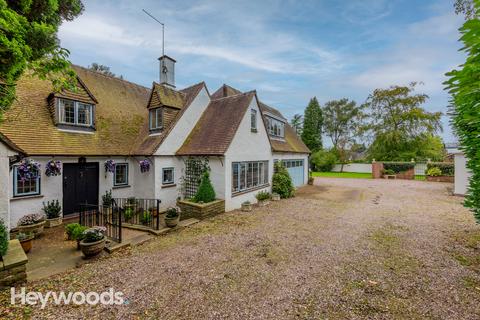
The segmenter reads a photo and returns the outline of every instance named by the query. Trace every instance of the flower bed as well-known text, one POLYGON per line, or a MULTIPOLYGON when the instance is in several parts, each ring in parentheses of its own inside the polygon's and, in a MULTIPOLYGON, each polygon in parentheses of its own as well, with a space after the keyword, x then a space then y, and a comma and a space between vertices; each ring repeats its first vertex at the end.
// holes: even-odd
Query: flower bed
POLYGON ((219 214, 225 212, 225 200, 215 200, 211 202, 205 203, 198 203, 186 200, 180 200, 176 202, 180 208, 182 213, 180 218, 183 220, 191 218, 202 219, 219 214))

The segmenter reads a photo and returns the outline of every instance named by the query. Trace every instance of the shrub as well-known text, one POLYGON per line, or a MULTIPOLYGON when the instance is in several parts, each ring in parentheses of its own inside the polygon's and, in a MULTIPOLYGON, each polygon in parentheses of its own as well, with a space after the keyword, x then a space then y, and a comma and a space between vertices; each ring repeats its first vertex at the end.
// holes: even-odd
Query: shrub
POLYGON ((20 226, 32 225, 38 223, 39 223, 45 220, 45 215, 37 213, 33 214, 29 214, 24 216, 19 220, 17 225, 20 226))
POLYGON ((108 207, 110 207, 112 204, 113 200, 112 196, 112 192, 111 190, 109 191, 107 190, 103 196, 102 194, 102 200, 103 206, 108 207))
POLYGON ((61 211, 61 207, 58 200, 52 200, 50 203, 48 200, 46 205, 43 201, 43 211, 45 212, 47 219, 51 219, 58 218, 60 215, 61 211))
POLYGON ((70 223, 65 226, 65 230, 67 235, 69 239, 72 239, 73 230, 79 226, 81 225, 78 223, 70 223))
POLYGON ((2 219, 0 219, 0 256, 4 256, 6 253, 8 249, 9 241, 7 229, 2 219))
POLYGON ((290 176, 287 170, 280 162, 276 162, 274 166, 275 172, 272 178, 272 192, 279 194, 281 198, 288 198, 294 196, 295 189, 290 176))
POLYGON ((393 162, 389 162, 387 163, 383 163, 383 168, 386 170, 391 170, 396 174, 407 171, 414 168, 415 164, 416 163, 410 162, 404 162, 406 163, 399 162, 397 163, 393 162))
POLYGON ((383 169, 382 172, 384 175, 394 175, 395 173, 396 172, 391 169, 383 169))
POLYGON ((83 236, 83 232, 88 228, 79 224, 80 223, 70 223, 72 224, 68 224, 65 228, 68 238, 72 240, 81 240, 83 236))
POLYGON ((23 233, 21 232, 16 235, 16 239, 19 239, 17 240, 22 241, 32 239, 34 238, 34 235, 31 233, 23 233))
POLYGON ((209 172, 207 171, 208 172, 204 172, 200 185, 194 198, 195 203, 196 202, 201 202, 206 203, 214 201, 216 198, 215 192, 210 180, 209 176, 209 172))
POLYGON ((82 240, 86 243, 90 243, 98 241, 103 239, 106 229, 105 227, 95 226, 84 231, 83 234, 83 238, 82 240))
POLYGON ((256 194, 256 198, 258 201, 262 201, 270 199, 270 193, 266 191, 262 191, 256 194))
POLYGON ((326 172, 328 172, 332 170, 338 159, 335 153, 331 151, 323 150, 319 150, 312 155, 311 158, 312 169, 315 171, 326 172))
POLYGON ((452 163, 448 163, 436 162, 438 163, 430 162, 432 163, 427 163, 427 170, 426 170, 428 173, 428 170, 435 167, 441 170, 442 175, 449 176, 454 176, 454 164, 452 163))
POLYGON ((143 224, 149 224, 153 219, 152 214, 148 211, 145 210, 142 215, 140 219, 143 224))
POLYGON ((166 214, 166 218, 173 219, 173 218, 177 218, 179 215, 179 209, 175 207, 171 207, 167 209, 166 214))
POLYGON ((430 176, 441 176, 442 174, 442 172, 440 168, 436 167, 431 167, 431 168, 427 170, 427 175, 430 176))

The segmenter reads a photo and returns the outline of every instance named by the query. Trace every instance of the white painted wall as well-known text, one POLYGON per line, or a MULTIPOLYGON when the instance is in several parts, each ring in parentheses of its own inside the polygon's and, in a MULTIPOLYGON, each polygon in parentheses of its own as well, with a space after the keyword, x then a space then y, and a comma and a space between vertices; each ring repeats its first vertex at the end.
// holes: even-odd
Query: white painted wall
POLYGON ((155 181, 151 186, 155 191, 155 199, 160 199, 161 201, 160 208, 163 209, 176 205, 176 201, 179 196, 181 196, 181 178, 183 175, 185 165, 183 161, 180 157, 172 156, 155 156, 154 160, 155 162, 155 181), (162 168, 171 168, 174 167, 174 185, 162 185, 162 168))
POLYGON ((263 121, 259 115, 257 121, 257 132, 251 132, 251 125, 250 121, 251 117, 250 110, 255 109, 260 116, 260 113, 256 99, 252 99, 252 101, 240 124, 238 129, 225 155, 225 191, 226 211, 233 210, 239 208, 244 201, 249 201, 253 203, 257 202, 255 195, 262 190, 271 191, 271 186, 232 197, 232 192, 231 188, 232 182, 232 162, 243 161, 262 161, 269 160, 269 175, 270 185, 273 172, 271 148, 266 130, 263 121))
MULTIPOLYGON (((273 158, 271 159, 276 160, 303 160, 304 164, 304 181, 305 185, 308 181, 309 169, 309 160, 308 162, 309 155, 307 154, 293 153, 282 153, 274 152, 272 156, 273 158)), ((272 173, 273 171, 273 160, 271 164, 272 168, 272 173)))
POLYGON ((9 178, 9 158, 17 154, 10 149, 10 148, 1 142, 0 143, 0 219, 2 219, 8 229, 10 229, 10 206, 9 202, 11 191, 8 184, 9 178))
POLYGON ((455 175, 454 194, 459 195, 466 195, 468 190, 469 183, 469 179, 471 175, 469 170, 466 165, 467 163, 467 159, 463 153, 457 153, 454 158, 455 168, 455 175))
POLYGON ((181 147, 195 125, 210 102, 210 98, 205 87, 204 86, 188 108, 162 143, 154 155, 175 155, 176 151, 181 147))
MULTIPOLYGON (((343 172, 362 173, 372 173, 372 164, 370 163, 353 163, 349 164, 345 164, 343 167, 343 172)), ((332 171, 335 172, 341 172, 341 164, 337 164, 333 167, 332 171)))
MULTIPOLYGON (((133 196, 140 198, 153 198, 155 185, 153 182, 155 175, 155 164, 153 163, 149 172, 145 173, 141 173, 139 167, 139 161, 145 158, 119 157, 86 157, 87 162, 99 162, 99 202, 101 203, 101 197, 107 190, 112 190, 112 196, 118 198, 125 198, 133 196), (117 163, 129 162, 129 186, 125 187, 113 187, 113 173, 109 173, 105 176, 104 163, 107 159, 112 159, 117 163)), ((9 174, 9 181, 7 185, 10 192, 10 217, 11 227, 15 226, 20 218, 26 214, 42 212, 43 202, 45 202, 58 199, 62 204, 63 194, 63 176, 46 177, 44 170, 47 162, 53 158, 48 157, 30 157, 41 164, 41 192, 40 196, 13 198, 13 170, 9 174)), ((55 160, 59 160, 63 163, 78 163, 78 157, 56 157, 55 160)))

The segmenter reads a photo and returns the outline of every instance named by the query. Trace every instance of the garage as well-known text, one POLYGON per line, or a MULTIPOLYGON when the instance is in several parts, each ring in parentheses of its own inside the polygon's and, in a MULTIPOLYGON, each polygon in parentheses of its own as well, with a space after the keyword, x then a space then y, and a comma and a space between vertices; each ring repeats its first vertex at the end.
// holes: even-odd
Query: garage
POLYGON ((304 160, 282 160, 282 162, 283 166, 288 169, 287 170, 292 179, 294 186, 296 187, 300 186, 304 184, 304 160))

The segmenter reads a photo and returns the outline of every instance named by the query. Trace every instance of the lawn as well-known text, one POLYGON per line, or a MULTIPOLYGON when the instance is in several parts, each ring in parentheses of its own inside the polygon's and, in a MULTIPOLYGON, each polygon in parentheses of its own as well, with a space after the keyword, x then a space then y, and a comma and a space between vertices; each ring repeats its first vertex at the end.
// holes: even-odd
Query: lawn
POLYGON ((315 177, 323 177, 344 178, 348 178, 367 179, 372 179, 372 174, 370 173, 362 173, 342 172, 312 172, 312 176, 315 177))

